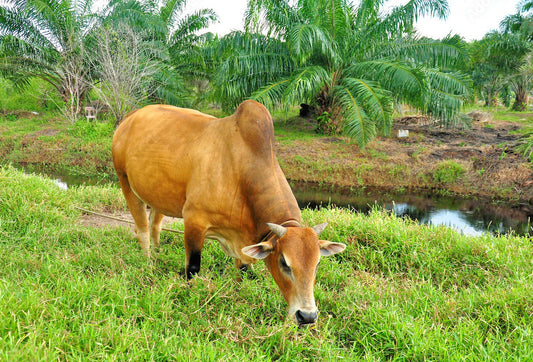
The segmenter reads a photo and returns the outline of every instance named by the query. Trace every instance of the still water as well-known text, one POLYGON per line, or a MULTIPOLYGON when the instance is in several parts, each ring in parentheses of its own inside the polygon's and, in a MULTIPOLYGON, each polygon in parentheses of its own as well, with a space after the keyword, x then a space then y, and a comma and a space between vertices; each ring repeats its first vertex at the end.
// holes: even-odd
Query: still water
POLYGON ((511 232, 521 235, 533 235, 533 231, 531 210, 527 210, 494 203, 489 200, 471 199, 454 196, 445 196, 423 191, 409 192, 389 192, 377 189, 363 188, 354 189, 344 188, 320 187, 313 184, 295 183, 291 185, 300 206, 315 208, 330 205, 350 208, 360 212, 368 212, 374 207, 382 207, 402 217, 408 217, 422 224, 437 225, 444 225, 455 229, 467 235, 476 236, 488 232, 494 234, 501 234, 511 232))

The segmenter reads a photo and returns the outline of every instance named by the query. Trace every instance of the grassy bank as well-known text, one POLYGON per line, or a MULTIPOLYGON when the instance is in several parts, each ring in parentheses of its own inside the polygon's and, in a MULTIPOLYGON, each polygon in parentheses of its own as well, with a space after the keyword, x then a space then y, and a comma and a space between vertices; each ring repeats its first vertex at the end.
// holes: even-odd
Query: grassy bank
POLYGON ((121 210, 125 208, 119 190, 113 187, 82 187, 62 191, 50 181, 36 176, 27 176, 11 168, 0 168, 0 346, 0 360, 104 359, 163 360, 244 360, 359 359, 380 360, 394 358, 405 360, 528 360, 533 358, 533 347, 530 342, 533 331, 533 246, 530 239, 510 236, 473 238, 460 235, 445 227, 424 227, 376 210, 367 216, 343 210, 303 211, 306 224, 329 222, 324 238, 348 243, 346 252, 321 261, 315 293, 321 314, 316 329, 300 329, 284 320, 286 305, 261 262, 254 267, 257 278, 245 277, 242 283, 236 283, 233 264, 214 242, 207 244, 200 276, 188 284, 183 274, 184 254, 181 236, 165 233, 160 258, 151 262, 145 260, 127 228, 92 228, 79 225, 80 212, 71 206, 77 205, 96 210, 121 210))
POLYGON ((89 122, 83 119, 73 124, 55 113, 33 114, 26 112, 16 112, 0 116, 0 153, 5 161, 27 166, 30 171, 44 169, 50 172, 101 180, 106 181, 115 180, 116 178, 111 159, 111 143, 114 127, 111 122, 89 122))

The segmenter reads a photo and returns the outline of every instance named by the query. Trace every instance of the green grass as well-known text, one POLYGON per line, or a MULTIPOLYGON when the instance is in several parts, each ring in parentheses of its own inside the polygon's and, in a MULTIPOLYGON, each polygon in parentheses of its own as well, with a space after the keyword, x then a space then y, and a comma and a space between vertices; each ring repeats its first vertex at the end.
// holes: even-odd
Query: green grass
POLYGON ((464 167, 456 162, 451 160, 441 161, 434 171, 433 177, 436 182, 445 183, 453 183, 457 181, 462 178, 466 171, 464 167))
POLYGON ((255 279, 248 275, 238 284, 231 259, 225 256, 215 242, 206 243, 201 274, 188 284, 183 274, 184 254, 182 237, 163 232, 162 249, 157 260, 146 261, 129 231, 121 227, 90 228, 79 225, 80 212, 73 205, 99 210, 115 210, 125 208, 120 191, 113 186, 81 187, 62 191, 50 181, 37 176, 27 176, 9 166, 0 170, 0 360, 190 360, 361 360, 529 360, 533 358, 533 346, 530 342, 533 331, 533 246, 530 239, 511 236, 466 237, 444 227, 424 227, 377 210, 367 216, 338 209, 303 212, 304 222, 309 225, 327 221, 330 225, 323 234, 324 238, 349 244, 346 252, 323 260, 320 264, 315 294, 321 314, 316 329, 299 329, 285 319, 286 305, 263 264, 259 262, 254 269, 255 279))
POLYGON ((115 180, 116 176, 111 161, 111 145, 114 126, 112 122, 104 121, 90 122, 84 119, 72 124, 56 114, 48 113, 33 117, 23 117, 10 121, 0 116, 0 154, 4 155, 4 159, 0 160, 0 164, 11 162, 17 164, 26 165, 37 170, 44 165, 49 172, 75 177, 80 176, 94 180, 115 180))

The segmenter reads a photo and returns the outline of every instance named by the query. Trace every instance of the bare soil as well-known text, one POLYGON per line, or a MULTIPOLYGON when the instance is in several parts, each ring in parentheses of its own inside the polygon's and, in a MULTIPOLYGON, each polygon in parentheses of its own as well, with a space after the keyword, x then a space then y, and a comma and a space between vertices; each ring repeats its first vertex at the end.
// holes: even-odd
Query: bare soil
MULTIPOLYGON (((120 211, 116 211, 112 213, 101 212, 113 218, 102 217, 104 216, 84 212, 78 221, 80 225, 88 227, 100 227, 107 226, 112 227, 123 226, 129 228, 132 233, 134 233, 134 224, 132 216, 129 212, 120 211), (115 220, 117 219, 122 219, 123 221, 115 220)), ((162 222, 162 227, 172 229, 171 224, 181 220, 176 218, 165 216, 162 222)))

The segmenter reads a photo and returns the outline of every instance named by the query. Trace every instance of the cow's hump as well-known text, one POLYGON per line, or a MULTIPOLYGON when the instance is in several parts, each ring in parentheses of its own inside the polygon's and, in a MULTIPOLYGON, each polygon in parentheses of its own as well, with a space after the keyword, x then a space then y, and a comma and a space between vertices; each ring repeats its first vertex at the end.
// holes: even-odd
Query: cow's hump
POLYGON ((268 110, 261 104, 252 100, 247 100, 240 104, 235 113, 236 121, 241 135, 247 144, 256 152, 266 152, 270 153, 270 149, 272 145, 274 133, 273 132, 273 124, 271 116, 268 110))

